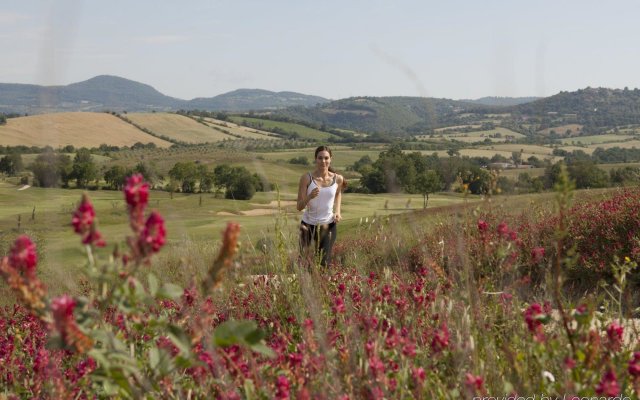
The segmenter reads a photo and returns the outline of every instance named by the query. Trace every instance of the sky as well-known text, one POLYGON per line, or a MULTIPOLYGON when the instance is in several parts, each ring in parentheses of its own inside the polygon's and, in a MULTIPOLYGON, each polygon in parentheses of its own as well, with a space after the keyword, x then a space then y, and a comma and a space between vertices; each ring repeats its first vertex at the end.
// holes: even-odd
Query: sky
POLYGON ((637 27, 640 1, 542 0, 466 0, 288 0, 108 0, 3 0, 0 6, 0 82, 51 85, 65 85, 107 73, 150 85, 164 94, 183 99, 214 96, 241 88, 292 91, 334 99, 356 96, 421 96, 457 99, 473 99, 488 96, 546 96, 587 87, 640 88, 640 31, 637 27))

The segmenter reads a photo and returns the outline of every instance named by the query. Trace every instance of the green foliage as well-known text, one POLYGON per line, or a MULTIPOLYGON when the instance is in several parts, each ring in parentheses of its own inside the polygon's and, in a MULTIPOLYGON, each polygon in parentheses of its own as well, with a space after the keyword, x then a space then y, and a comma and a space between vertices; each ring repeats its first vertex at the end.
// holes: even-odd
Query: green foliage
POLYGON ((76 180, 76 187, 81 188, 86 188, 89 181, 95 180, 98 176, 98 172, 97 167, 92 159, 91 154, 88 149, 83 148, 77 151, 72 164, 70 177, 76 180))
POLYGON ((0 172, 9 175, 15 175, 24 169, 24 165, 23 164, 21 155, 18 153, 11 153, 0 158, 0 172))
POLYGON ((68 182, 71 177, 71 171, 72 165, 71 160, 67 155, 53 152, 54 151, 47 151, 38 155, 33 164, 28 167, 34 173, 35 185, 45 187, 58 187, 62 181, 63 186, 68 186, 68 182))

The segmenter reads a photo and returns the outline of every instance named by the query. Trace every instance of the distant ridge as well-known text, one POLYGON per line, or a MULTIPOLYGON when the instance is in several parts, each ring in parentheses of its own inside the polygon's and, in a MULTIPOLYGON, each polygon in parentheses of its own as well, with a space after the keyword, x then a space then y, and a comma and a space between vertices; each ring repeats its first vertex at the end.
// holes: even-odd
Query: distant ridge
POLYGON ((63 86, 45 86, 26 84, 0 83, 0 113, 38 114, 51 112, 74 111, 161 111, 191 110, 196 109, 210 111, 232 111, 270 110, 294 106, 310 106, 329 101, 321 97, 291 92, 273 92, 265 90, 242 89, 209 98, 199 98, 191 100, 184 100, 164 95, 149 85, 116 76, 100 75, 84 81, 63 86))
POLYGON ((470 99, 464 99, 459 101, 461 101, 475 104, 479 104, 489 106, 511 106, 533 102, 534 101, 540 99, 540 97, 501 97, 491 96, 472 100, 470 99))

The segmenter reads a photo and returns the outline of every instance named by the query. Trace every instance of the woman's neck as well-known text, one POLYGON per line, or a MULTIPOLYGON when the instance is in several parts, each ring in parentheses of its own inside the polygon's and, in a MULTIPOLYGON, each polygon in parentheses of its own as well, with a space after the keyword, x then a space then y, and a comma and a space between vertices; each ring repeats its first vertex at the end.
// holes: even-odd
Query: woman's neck
POLYGON ((329 177, 330 173, 329 169, 327 168, 316 168, 313 173, 314 176, 321 178, 325 178, 329 177))

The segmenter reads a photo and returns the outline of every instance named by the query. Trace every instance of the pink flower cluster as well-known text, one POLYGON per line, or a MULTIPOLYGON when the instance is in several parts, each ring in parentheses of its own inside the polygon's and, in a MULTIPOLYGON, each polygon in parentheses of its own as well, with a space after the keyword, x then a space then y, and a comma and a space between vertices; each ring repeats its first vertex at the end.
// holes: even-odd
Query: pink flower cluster
POLYGON ((82 197, 81 202, 72 217, 72 224, 75 232, 82 236, 82 244, 94 245, 98 247, 104 247, 106 244, 100 233, 96 228, 95 219, 95 210, 87 195, 85 193, 82 197))
POLYGON ((141 174, 135 174, 128 178, 124 187, 125 200, 128 206, 130 224, 135 236, 128 238, 128 243, 132 252, 131 256, 123 257, 126 264, 131 258, 137 263, 144 262, 148 262, 151 255, 158 252, 162 248, 166 242, 166 234, 167 234, 162 216, 155 211, 150 214, 145 221, 144 216, 145 210, 148 204, 149 192, 149 185, 141 174))

